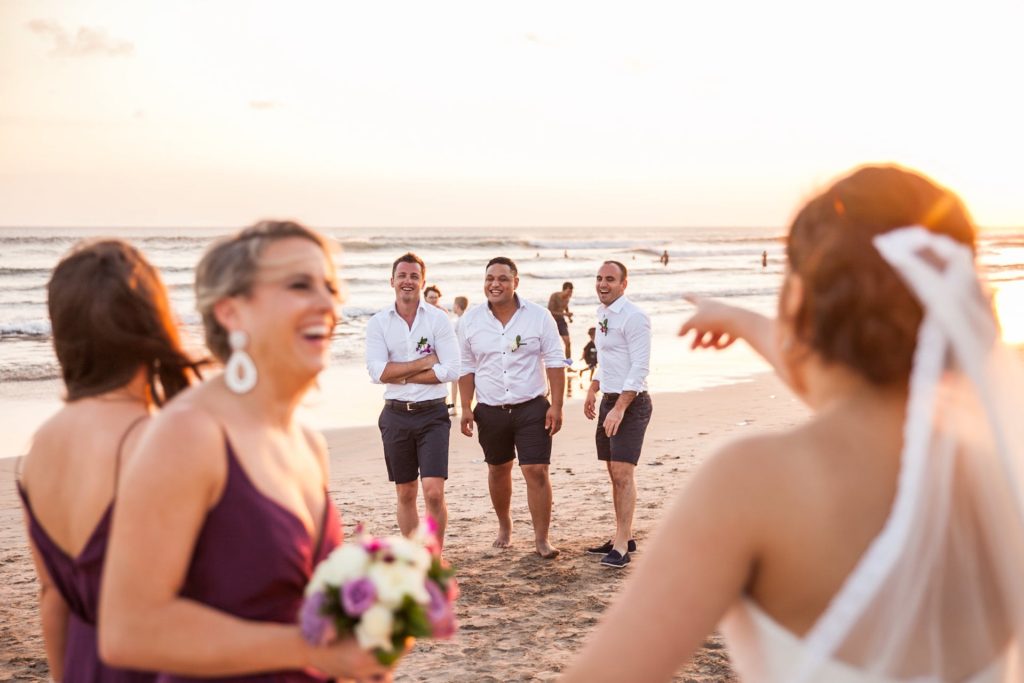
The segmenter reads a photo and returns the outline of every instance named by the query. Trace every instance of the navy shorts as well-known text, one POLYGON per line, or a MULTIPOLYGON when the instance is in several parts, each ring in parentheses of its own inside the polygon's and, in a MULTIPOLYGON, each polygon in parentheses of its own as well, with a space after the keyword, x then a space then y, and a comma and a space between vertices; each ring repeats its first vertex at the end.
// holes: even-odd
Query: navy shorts
POLYGON ((610 438, 605 433, 603 423, 608 413, 614 406, 618 398, 618 394, 604 394, 600 405, 596 433, 596 440, 598 459, 604 461, 628 462, 636 465, 639 459, 646 430, 652 416, 653 408, 650 396, 646 391, 638 394, 626 410, 616 435, 610 438))
POLYGON ((569 331, 567 320, 564 316, 553 316, 555 320, 559 336, 564 337, 569 336, 570 332, 569 331))
POLYGON ((384 406, 377 423, 381 432, 389 481, 401 484, 415 481, 418 477, 448 477, 448 462, 451 422, 444 399, 430 406, 410 411, 400 405, 384 406))
POLYGON ((545 428, 545 420, 550 404, 543 395, 525 402, 508 407, 494 406, 478 403, 472 412, 478 427, 478 437, 488 465, 501 465, 518 457, 519 465, 550 464, 552 438, 545 428))

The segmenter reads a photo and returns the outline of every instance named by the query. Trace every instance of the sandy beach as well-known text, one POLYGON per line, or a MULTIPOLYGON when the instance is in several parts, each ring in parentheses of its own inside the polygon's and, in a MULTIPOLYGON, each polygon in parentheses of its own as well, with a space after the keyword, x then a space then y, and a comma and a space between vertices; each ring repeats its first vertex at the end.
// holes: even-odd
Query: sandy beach
MULTIPOLYGON (((594 457, 593 423, 584 419, 579 393, 567 404, 565 426, 555 441, 551 472, 555 496, 551 539, 563 552, 557 560, 543 561, 533 552, 531 523, 521 476, 515 480, 512 507, 515 529, 512 549, 491 548, 496 526, 486 487, 486 466, 476 440, 463 437, 454 423, 448 484, 449 518, 446 555, 458 569, 463 594, 457 607, 461 630, 453 641, 420 642, 398 668, 396 681, 553 681, 572 658, 632 569, 614 570, 600 567, 597 557, 584 554, 585 546, 608 539, 614 527, 610 488, 605 470, 594 457)), ((756 432, 774 430, 798 423, 808 412, 773 376, 764 373, 750 381, 686 393, 663 393, 654 395, 654 414, 638 469, 638 500, 634 531, 640 547, 633 563, 644 562, 644 546, 670 501, 700 463, 724 441, 756 432)), ((46 681, 47 671, 38 621, 35 577, 25 540, 22 517, 14 485, 14 459, 0 460, 0 613, 0 681, 46 681)), ((375 534, 396 533, 393 487, 387 482, 379 434, 374 426, 327 432, 332 462, 331 492, 343 516, 347 534, 361 521, 375 534)), ((699 682, 734 681, 723 642, 715 635, 673 680, 699 682)))

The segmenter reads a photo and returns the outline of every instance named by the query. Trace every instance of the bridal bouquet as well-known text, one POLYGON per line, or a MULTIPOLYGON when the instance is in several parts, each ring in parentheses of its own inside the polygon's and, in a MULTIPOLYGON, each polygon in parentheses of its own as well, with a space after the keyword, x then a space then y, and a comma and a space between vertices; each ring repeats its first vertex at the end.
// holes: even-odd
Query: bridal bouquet
POLYGON ((307 587, 300 615, 301 630, 307 641, 314 644, 326 644, 340 637, 353 634, 361 647, 374 652, 381 664, 390 665, 403 653, 408 639, 421 637, 448 638, 455 633, 454 603, 459 593, 453 570, 441 557, 434 520, 426 518, 412 537, 372 537, 357 529, 356 538, 341 545, 317 566, 307 587))

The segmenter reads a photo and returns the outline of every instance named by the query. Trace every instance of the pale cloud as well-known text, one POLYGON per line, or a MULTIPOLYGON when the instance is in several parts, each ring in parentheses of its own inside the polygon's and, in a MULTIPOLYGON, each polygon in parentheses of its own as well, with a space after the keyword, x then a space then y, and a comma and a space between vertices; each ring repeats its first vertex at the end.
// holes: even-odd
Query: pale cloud
POLYGON ((282 104, 275 100, 254 100, 249 102, 249 107, 254 110, 263 111, 280 108, 282 104))
POLYGON ((56 21, 44 19, 35 19, 27 23, 28 29, 51 43, 50 55, 62 57, 105 56, 128 56, 134 54, 134 44, 111 36, 103 28, 80 27, 73 33, 56 21))

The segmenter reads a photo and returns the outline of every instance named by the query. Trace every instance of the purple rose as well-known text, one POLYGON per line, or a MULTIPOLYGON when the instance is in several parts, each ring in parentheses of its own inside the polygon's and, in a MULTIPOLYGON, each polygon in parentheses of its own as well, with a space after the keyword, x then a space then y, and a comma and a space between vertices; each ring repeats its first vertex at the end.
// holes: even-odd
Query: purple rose
POLYGON ((368 610, 376 601, 377 593, 374 585, 369 578, 361 578, 347 582, 342 586, 341 595, 342 605, 347 615, 355 617, 360 616, 368 610))
POLYGON ((317 591, 305 599, 300 610, 299 620, 301 633, 306 641, 314 645, 324 645, 336 639, 337 635, 333 620, 330 616, 323 614, 326 597, 323 592, 317 591))
POLYGON ((432 628, 432 637, 441 639, 450 638, 456 631, 455 617, 446 595, 434 581, 428 579, 425 585, 431 600, 426 607, 427 616, 432 628))

